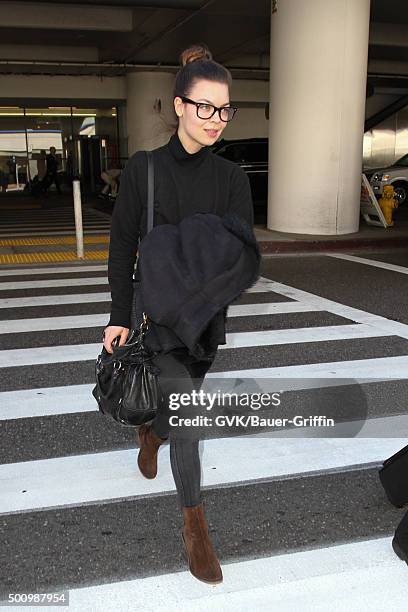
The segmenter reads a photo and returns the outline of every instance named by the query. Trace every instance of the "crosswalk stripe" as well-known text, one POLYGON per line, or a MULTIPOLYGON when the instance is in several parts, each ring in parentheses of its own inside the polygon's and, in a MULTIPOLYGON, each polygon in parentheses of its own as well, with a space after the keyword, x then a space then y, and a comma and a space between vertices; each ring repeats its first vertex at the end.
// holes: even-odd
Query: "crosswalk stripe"
POLYGON ((274 330, 267 330, 248 332, 241 332, 226 334, 227 344, 219 346, 219 349, 227 349, 260 346, 274 346, 282 344, 294 344, 312 342, 322 342, 334 340, 338 340, 364 338, 392 335, 392 332, 382 332, 368 325, 361 324, 353 325, 344 325, 274 330))
MULTIPOLYGON (((169 463, 169 445, 165 444, 158 455, 158 475, 153 481, 148 481, 139 473, 136 460, 137 450, 133 449, 75 455, 0 465, 0 479, 2 494, 0 505, 0 514, 127 497, 138 498, 153 494, 175 491, 175 486, 169 463)), ((296 474, 334 470, 344 470, 351 466, 381 463, 384 457, 393 454, 403 445, 405 438, 302 438, 299 442, 296 438, 280 437, 278 446, 274 437, 263 434, 252 436, 217 438, 203 440, 202 466, 203 470, 202 486, 214 488, 221 485, 275 478, 296 474)))
POLYGON ((340 259, 371 266, 384 269, 388 271, 392 271, 404 274, 408 274, 408 267, 406 267, 386 262, 379 261, 351 255, 339 253, 328 253, 324 255, 330 257, 337 259, 340 259))
MULTIPOLYGON (((369 325, 374 327, 376 331, 375 335, 394 335, 408 339, 408 325, 401 323, 351 307, 305 292, 262 277, 259 282, 247 291, 250 292, 266 292, 271 291, 296 300, 311 311, 316 310, 323 310, 351 320, 358 323, 369 325)), ((0 299, 0 308, 47 305, 68 304, 90 302, 111 301, 110 293, 98 294, 87 294, 44 296, 37 296, 26 298, 10 298, 0 299)))
POLYGON ((17 349, 3 350, 0 354, 0 367, 10 367, 36 365, 48 363, 79 362, 89 360, 95 360, 102 347, 102 340, 100 343, 86 344, 79 344, 55 346, 39 347, 24 349, 17 349))
POLYGON ((9 308, 19 308, 35 306, 51 306, 65 304, 74 304, 94 302, 109 302, 111 299, 111 294, 106 292, 102 293, 91 292, 86 294, 70 294, 43 296, 34 296, 26 298, 6 298, 0 299, 0 309, 9 308))
POLYGON ((382 380, 406 379, 408 368, 408 355, 401 356, 332 362, 328 362, 275 367, 271 368, 242 369, 238 370, 217 372, 208 372, 206 377, 215 377, 268 378, 310 378, 314 377, 321 378, 347 378, 362 381, 371 379, 382 380))
MULTIPOLYGON (((49 296, 37 296, 22 298, 0 298, 0 309, 2 308, 39 306, 65 304, 71 304, 93 302, 100 302, 111 301, 111 293, 91 293, 89 294, 60 294, 49 296)), ((321 307, 316 307, 311 304, 306 306, 309 310, 321 310, 321 307)), ((268 290, 261 288, 258 291, 263 292, 268 290)), ((94 278, 92 278, 92 285, 93 283, 94 278)))
POLYGON ((105 277, 88 277, 86 278, 54 279, 30 281, 24 281, 0 282, 0 292, 6 290, 35 289, 55 287, 78 286, 84 285, 88 286, 97 285, 103 285, 108 284, 108 279, 105 277))
MULTIPOLYGON (((111 301, 111 294, 110 293, 68 294, 60 294, 49 296, 37 296, 17 298, 6 298, 0 299, 0 309, 5 308, 15 308, 64 304, 72 304, 94 302, 100 302, 111 301)), ((256 291, 264 292, 269 291, 261 286, 256 291)), ((312 304, 308 305, 304 304, 310 310, 316 309, 312 304)), ((41 274, 41 268, 36 268, 37 273, 41 274)), ((106 269, 106 266, 97 267, 100 269, 106 269)), ((93 282, 96 278, 92 277, 92 284, 98 284, 93 282)), ((30 274, 30 269, 26 269, 28 274, 30 274)), ((96 277, 99 281, 102 277, 96 277)), ((316 310, 322 310, 318 306, 316 310)), ((84 268, 77 269, 83 271, 84 268)), ((64 279, 68 283, 68 279, 64 279)), ((92 266, 87 267, 92 269, 92 266)), ((31 271, 32 275, 35 272, 31 271)))
POLYGON ((52 274, 65 273, 80 272, 107 271, 107 265, 85 265, 79 264, 74 266, 58 266, 41 268, 41 267, 6 269, 2 267, 0 269, 0 278, 4 276, 25 275, 30 276, 44 274, 52 274))
POLYGON ((0 321, 0 333, 18 333, 25 332, 48 331, 62 329, 73 329, 99 327, 103 327, 107 324, 109 317, 109 313, 104 314, 94 314, 73 316, 51 317, 45 317, 30 319, 21 319, 10 321, 4 320, 0 321))
POLYGON ((257 303, 241 305, 231 305, 228 309, 228 317, 243 317, 272 314, 285 314, 307 312, 318 312, 324 310, 321 308, 312 306, 311 304, 298 302, 280 302, 276 303, 257 303))
MULTIPOLYGON (((284 344, 295 344, 313 342, 324 342, 345 339, 380 337, 393 334, 380 331, 370 326, 362 325, 353 325, 301 328, 281 330, 227 333, 226 338, 227 344, 218 346, 219 350, 261 346, 274 346, 284 344)), ((11 367, 64 362, 95 360, 102 347, 100 342, 99 343, 85 344, 64 345, 3 350, 0 354, 0 367, 11 367)))
POLYGON ((84 612, 117 609, 119 601, 121 612, 134 610, 135 601, 143 602, 143 610, 159 612, 204 612, 211 609, 220 612, 246 612, 251 609, 267 611, 292 612, 296 609, 302 612, 327 612, 328 606, 332 612, 372 612, 380 610, 398 612, 406 612, 406 565, 397 558, 391 547, 391 536, 380 538, 274 555, 255 559, 226 562, 222 561, 224 582, 209 589, 207 585, 193 578, 188 570, 140 578, 70 589, 70 608, 84 612), (154 592, 154 607, 150 604, 154 592))
MULTIPOLYGON (((408 339, 408 325, 377 315, 324 298, 308 292, 262 277, 256 285, 256 291, 271 291, 285 296, 303 303, 307 303, 311 305, 345 318, 352 320, 358 323, 363 323, 374 326, 379 330, 386 332, 390 332, 394 335, 408 339)), ((250 287, 249 291, 253 290, 250 287)))
MULTIPOLYGON (((325 387, 388 381, 404 379, 408 362, 408 358, 391 357, 383 358, 325 363, 326 369, 316 368, 316 364, 297 366, 274 367, 270 368, 215 372, 209 371, 202 387, 204 391, 213 392, 214 384, 210 379, 218 379, 218 385, 222 384, 220 379, 229 379, 226 385, 230 390, 236 381, 241 381, 250 388, 252 383, 256 381, 257 389, 267 392, 277 391, 277 381, 279 381, 279 391, 293 390, 318 389, 325 387)), ((98 407, 92 394, 95 383, 88 384, 15 390, 0 393, 0 421, 13 419, 98 411, 98 407)))
POLYGON ((73 385, 53 387, 33 388, 28 389, 4 392, 0 392, 0 420, 46 416, 79 412, 98 411, 98 406, 91 392, 96 384, 84 384, 80 385, 73 385))
MULTIPOLYGON (((87 328, 105 326, 109 318, 109 314, 107 310, 106 314, 97 314, 54 317, 42 317, 30 319, 20 319, 12 321, 4 320, 0 322, 0 333, 10 333, 29 332, 62 329, 70 329, 87 328)), ((249 317, 263 315, 285 314, 292 313, 309 312, 314 310, 311 306, 290 302, 283 302, 279 303, 271 303, 251 304, 239 306, 230 306, 228 312, 228 318, 233 317, 249 317)))

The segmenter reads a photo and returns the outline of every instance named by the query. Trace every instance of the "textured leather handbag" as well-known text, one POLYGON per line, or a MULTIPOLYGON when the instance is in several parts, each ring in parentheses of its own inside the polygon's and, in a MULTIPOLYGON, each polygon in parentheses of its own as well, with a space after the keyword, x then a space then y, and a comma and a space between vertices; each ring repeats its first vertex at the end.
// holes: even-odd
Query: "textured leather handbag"
POLYGON ((120 424, 130 426, 137 426, 154 418, 156 414, 158 401, 160 400, 160 389, 157 379, 160 369, 152 363, 152 354, 145 348, 143 340, 146 322, 143 322, 138 330, 130 329, 126 343, 121 346, 114 346, 112 355, 103 347, 95 365, 96 383, 92 393, 97 401, 100 412, 111 417, 120 424))
MULTIPOLYGON (((120 424, 130 426, 138 426, 154 418, 157 411, 157 405, 161 398, 161 392, 158 380, 159 368, 152 363, 153 353, 147 349, 144 343, 144 337, 149 325, 147 314, 142 312, 142 321, 138 323, 137 301, 140 294, 139 280, 133 282, 134 291, 131 321, 131 327, 126 341, 122 346, 118 346, 119 337, 112 343, 113 353, 109 353, 104 346, 95 363, 95 372, 96 384, 92 392, 98 404, 100 412, 111 417, 120 424)), ((153 159, 151 151, 147 151, 148 161, 148 226, 147 231, 151 231, 153 224, 153 200, 154 188, 153 159)))

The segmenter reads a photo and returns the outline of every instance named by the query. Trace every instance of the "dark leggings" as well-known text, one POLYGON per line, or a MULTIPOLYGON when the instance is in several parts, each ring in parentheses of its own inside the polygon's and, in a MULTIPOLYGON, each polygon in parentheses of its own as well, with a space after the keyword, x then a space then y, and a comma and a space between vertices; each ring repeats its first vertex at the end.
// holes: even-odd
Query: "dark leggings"
POLYGON ((198 391, 208 370, 211 366, 212 361, 200 361, 189 355, 188 350, 181 348, 165 353, 160 353, 155 356, 153 361, 161 370, 159 377, 161 387, 165 401, 160 402, 156 416, 152 423, 152 427, 156 434, 163 438, 170 437, 170 457, 171 467, 179 499, 180 506, 194 506, 202 502, 200 487, 201 481, 201 468, 199 454, 199 438, 190 438, 172 437, 169 425, 170 412, 169 407, 169 393, 187 393, 194 389, 198 391))

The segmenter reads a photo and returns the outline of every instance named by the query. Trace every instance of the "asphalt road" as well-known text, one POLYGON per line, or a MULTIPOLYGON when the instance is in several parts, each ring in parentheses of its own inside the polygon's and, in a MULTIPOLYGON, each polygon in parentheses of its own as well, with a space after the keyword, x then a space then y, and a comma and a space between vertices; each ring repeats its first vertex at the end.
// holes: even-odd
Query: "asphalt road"
MULTIPOLYGON (((292 581, 302 580, 315 589, 313 567, 318 568, 325 553, 339 554, 329 572, 336 579, 351 569, 351 547, 365 544, 393 576, 392 592, 401 594, 405 587, 401 568, 407 569, 390 548, 391 537, 405 511, 391 506, 377 477, 381 461, 398 450, 406 439, 408 340, 408 248, 377 252, 272 256, 263 258, 261 283, 238 299, 228 313, 228 344, 220 349, 211 369, 212 375, 267 377, 308 381, 315 376, 341 378, 351 383, 360 379, 361 403, 345 416, 363 419, 353 434, 367 429, 367 436, 334 436, 329 432, 285 434, 270 426, 245 439, 236 435, 227 440, 214 434, 201 442, 203 495, 210 529, 222 566, 239 576, 230 591, 241 592, 250 561, 260 561, 261 572, 276 555, 282 555, 282 567, 291 568, 292 581), (298 568, 296 553, 310 554, 310 562, 298 568)), ((84 597, 89 587, 113 583, 129 582, 116 609, 132 609, 126 598, 136 578, 140 588, 154 583, 159 590, 165 575, 181 587, 167 596, 177 609, 189 608, 183 584, 194 589, 196 581, 187 573, 180 536, 182 521, 169 463, 167 443, 159 451, 159 478, 148 482, 137 472, 135 431, 117 425, 99 413, 90 392, 94 377, 94 362, 109 309, 109 284, 92 284, 106 277, 106 267, 89 264, 84 269, 60 266, 19 266, 0 269, 1 345, 0 510, 0 601, 11 592, 38 592, 67 589, 84 597), (71 278, 84 279, 80 285, 69 284, 71 278), (88 302, 92 293, 99 296, 88 302)), ((315 386, 298 395, 311 409, 317 397, 319 377, 315 386)), ((115 609, 107 593, 106 607, 75 605, 71 609, 115 609)), ((247 586, 247 602, 254 598, 257 586, 247 586)), ((272 586, 274 579, 265 573, 262 586, 272 586)), ((146 600, 137 602, 138 609, 152 609, 146 600)), ((226 609, 236 609, 226 595, 226 609)), ((364 596, 364 582, 356 590, 364 596)), ((363 569, 369 558, 360 556, 363 569)), ((290 581, 283 571, 282 582, 290 581)))

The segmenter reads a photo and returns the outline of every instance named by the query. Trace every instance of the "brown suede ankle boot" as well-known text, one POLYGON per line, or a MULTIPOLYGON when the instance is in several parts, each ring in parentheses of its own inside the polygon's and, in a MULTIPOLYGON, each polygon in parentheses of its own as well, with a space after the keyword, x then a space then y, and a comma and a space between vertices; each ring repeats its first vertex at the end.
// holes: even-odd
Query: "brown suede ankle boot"
POLYGON ((150 424, 144 423, 139 427, 138 434, 138 441, 140 449, 139 451, 137 460, 138 466, 142 474, 147 478, 152 479, 156 477, 157 473, 157 457, 158 449, 166 440, 161 438, 154 432, 150 424))
POLYGON ((184 525, 182 531, 182 537, 190 571, 196 578, 207 583, 219 583, 223 581, 222 571, 211 540, 208 532, 208 528, 204 513, 203 503, 198 505, 189 507, 183 506, 184 525))

